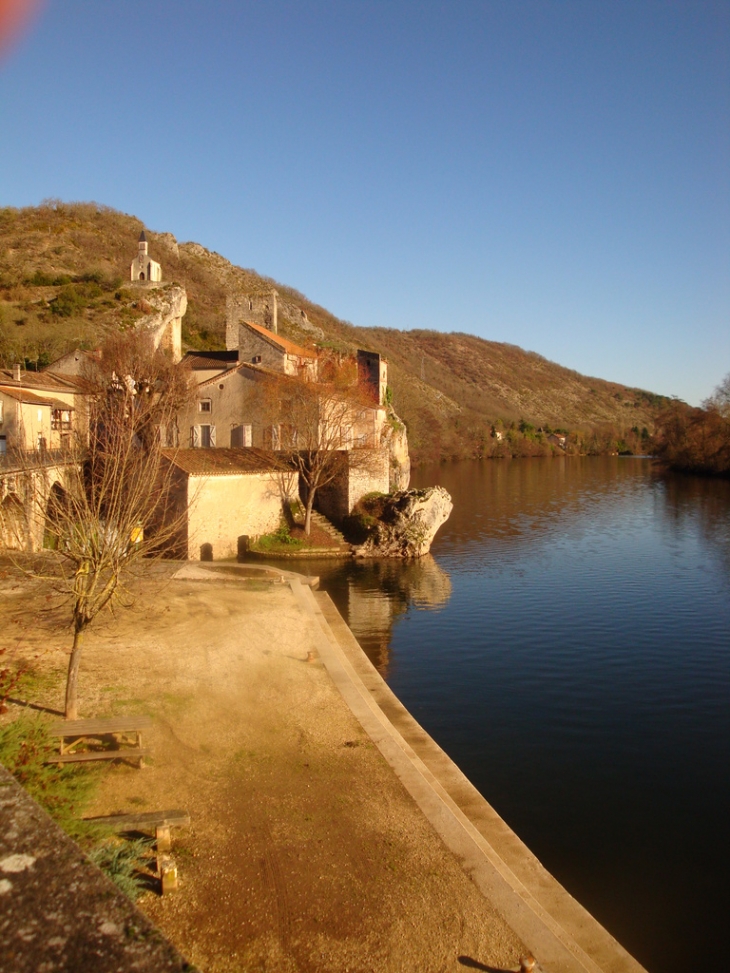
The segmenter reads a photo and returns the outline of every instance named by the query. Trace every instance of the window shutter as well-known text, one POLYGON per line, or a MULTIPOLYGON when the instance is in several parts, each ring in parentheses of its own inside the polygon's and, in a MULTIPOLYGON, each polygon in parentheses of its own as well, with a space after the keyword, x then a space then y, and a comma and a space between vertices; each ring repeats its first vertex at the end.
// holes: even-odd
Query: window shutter
POLYGON ((191 427, 191 447, 200 447, 200 426, 195 425, 191 427))
POLYGON ((210 446, 215 448, 216 444, 216 428, 213 424, 210 427, 210 446))
POLYGON ((252 447, 252 424, 246 424, 243 428, 244 435, 243 438, 243 445, 247 447, 252 447))

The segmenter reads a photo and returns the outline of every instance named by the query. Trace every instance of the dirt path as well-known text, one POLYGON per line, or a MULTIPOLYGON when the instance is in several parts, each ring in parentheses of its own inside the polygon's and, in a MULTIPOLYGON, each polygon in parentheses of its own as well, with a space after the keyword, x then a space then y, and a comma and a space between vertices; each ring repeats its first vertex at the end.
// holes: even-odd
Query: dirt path
MULTIPOLYGON (((120 764, 109 772, 92 813, 184 807, 191 813, 192 827, 174 838, 174 852, 180 867, 181 889, 163 900, 149 893, 138 904, 190 960, 209 973, 248 971, 435 971, 516 968, 524 948, 443 845, 350 712, 316 656, 312 622, 300 609, 288 585, 260 582, 170 580, 170 571, 158 568, 136 586, 134 606, 90 630, 81 672, 81 715, 146 712, 156 719, 148 738, 155 757, 143 772, 120 764)), ((49 610, 25 636, 28 653, 42 651, 42 670, 61 673, 68 636, 59 629, 59 616, 49 610)), ((47 607, 44 592, 0 582, 0 616, 4 633, 17 631, 29 608, 47 607)), ((37 682, 38 693, 62 695, 49 676, 37 682)))

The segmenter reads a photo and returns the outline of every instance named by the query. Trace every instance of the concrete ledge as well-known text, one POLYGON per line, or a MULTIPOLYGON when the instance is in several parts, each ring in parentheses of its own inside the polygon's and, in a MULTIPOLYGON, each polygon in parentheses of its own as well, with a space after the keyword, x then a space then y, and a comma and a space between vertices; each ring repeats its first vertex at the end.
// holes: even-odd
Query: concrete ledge
POLYGON ((319 630, 318 649, 323 662, 352 711, 442 839, 459 858, 468 874, 532 951, 542 970, 564 973, 645 973, 644 968, 558 883, 391 692, 363 652, 327 594, 315 594, 295 577, 289 583, 301 607, 314 618, 319 630))
POLYGON ((0 765, 0 969, 20 973, 128 973, 193 973, 194 969, 115 885, 83 855, 79 848, 32 799, 0 765))

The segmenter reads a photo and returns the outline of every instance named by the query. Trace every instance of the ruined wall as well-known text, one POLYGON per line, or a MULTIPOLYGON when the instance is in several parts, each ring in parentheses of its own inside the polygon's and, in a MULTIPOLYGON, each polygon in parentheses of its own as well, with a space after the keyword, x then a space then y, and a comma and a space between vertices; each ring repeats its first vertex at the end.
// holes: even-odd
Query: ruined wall
POLYGON ((243 297, 228 296, 226 306, 226 350, 233 350, 239 348, 239 327, 242 322, 249 321, 262 326, 276 334, 278 329, 277 291, 273 290, 256 294, 250 294, 243 297))

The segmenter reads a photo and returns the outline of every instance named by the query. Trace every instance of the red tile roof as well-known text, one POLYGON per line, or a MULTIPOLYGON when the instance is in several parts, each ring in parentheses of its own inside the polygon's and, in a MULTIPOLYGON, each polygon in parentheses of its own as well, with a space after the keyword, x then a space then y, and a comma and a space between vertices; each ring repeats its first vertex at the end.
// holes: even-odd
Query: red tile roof
POLYGON ((175 465, 185 472, 192 475, 233 475, 278 472, 288 469, 275 452, 249 448, 213 448, 190 448, 174 450, 163 450, 163 454, 175 465))
POLYGON ((242 323, 259 334, 270 342, 277 345, 288 354, 309 359, 316 359, 316 352, 303 348, 264 327, 249 321, 245 321, 242 323))
POLYGON ((214 368, 228 369, 238 362, 238 352, 236 349, 227 351, 211 351, 188 352, 183 357, 182 362, 189 365, 194 370, 206 370, 214 368))
POLYGON ((51 407, 55 405, 54 400, 40 396, 26 389, 17 386, 11 387, 0 385, 0 393, 8 396, 22 403, 34 404, 51 407))

